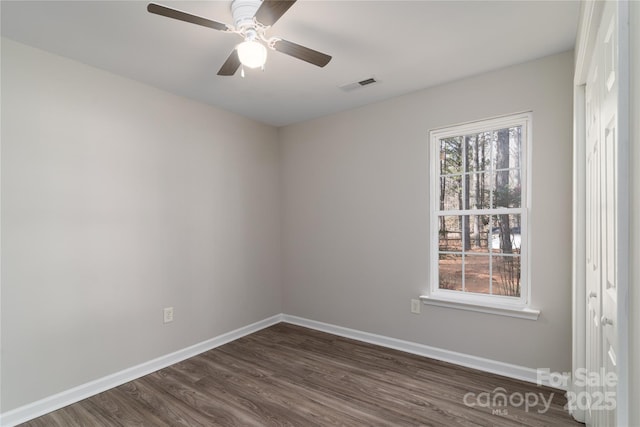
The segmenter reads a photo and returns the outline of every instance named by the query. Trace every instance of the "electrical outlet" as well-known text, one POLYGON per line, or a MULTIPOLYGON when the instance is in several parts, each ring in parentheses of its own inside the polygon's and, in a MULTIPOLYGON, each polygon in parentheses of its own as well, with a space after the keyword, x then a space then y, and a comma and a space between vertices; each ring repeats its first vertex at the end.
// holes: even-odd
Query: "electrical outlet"
POLYGON ((411 313, 416 314, 420 314, 421 310, 421 301, 417 299, 412 299, 411 302, 411 313))
POLYGON ((163 309, 164 321, 164 323, 168 323, 173 321, 174 319, 174 311, 173 307, 167 307, 163 309))

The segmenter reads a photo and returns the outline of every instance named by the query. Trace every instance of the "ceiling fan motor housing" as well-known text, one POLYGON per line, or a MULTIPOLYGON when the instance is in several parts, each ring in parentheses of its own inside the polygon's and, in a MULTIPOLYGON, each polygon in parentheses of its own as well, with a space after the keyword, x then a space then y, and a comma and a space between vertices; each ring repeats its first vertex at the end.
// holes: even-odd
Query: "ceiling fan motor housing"
POLYGON ((255 27, 254 16, 261 3, 261 0, 233 0, 231 4, 231 10, 234 21, 234 25, 236 29, 241 31, 248 28, 255 27))

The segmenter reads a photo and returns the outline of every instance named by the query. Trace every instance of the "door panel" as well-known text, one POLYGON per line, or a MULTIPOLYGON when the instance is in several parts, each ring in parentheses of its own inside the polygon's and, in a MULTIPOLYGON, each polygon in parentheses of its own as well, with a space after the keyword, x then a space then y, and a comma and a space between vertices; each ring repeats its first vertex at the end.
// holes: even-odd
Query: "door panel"
POLYGON ((586 87, 586 128, 587 144, 586 173, 587 195, 586 199, 587 245, 586 273, 587 287, 587 335, 586 340, 587 370, 598 379, 598 383, 586 385, 590 403, 587 412, 587 425, 600 426, 616 426, 615 396, 616 388, 615 382, 606 381, 606 375, 617 375, 617 264, 618 260, 617 247, 618 228, 617 223, 617 163, 618 147, 617 110, 618 98, 616 21, 617 2, 606 2, 589 71, 586 87))
MULTIPOLYGON (((600 263, 601 253, 600 236, 600 218, 601 214, 600 207, 600 170, 601 166, 599 140, 600 136, 599 73, 599 62, 593 60, 586 88, 587 135, 586 178, 586 224, 587 264, 586 279, 587 293, 586 365, 589 372, 597 372, 601 365, 600 358, 601 339, 600 334, 601 278, 600 263)), ((592 411, 591 397, 600 392, 597 385, 588 383, 586 388, 587 394, 586 423, 592 425, 598 425, 596 411, 592 411)))

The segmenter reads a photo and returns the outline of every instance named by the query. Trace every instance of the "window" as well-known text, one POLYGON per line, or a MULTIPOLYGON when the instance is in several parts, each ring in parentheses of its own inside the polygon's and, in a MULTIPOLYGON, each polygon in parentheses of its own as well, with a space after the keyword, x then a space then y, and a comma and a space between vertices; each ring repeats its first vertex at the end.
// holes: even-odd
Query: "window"
POLYGON ((538 311, 527 308, 529 300, 528 263, 528 159, 527 150, 530 145, 531 127, 531 114, 525 113, 434 130, 430 132, 431 156, 431 280, 429 294, 422 299, 427 303, 505 314, 521 313, 520 317, 537 318, 538 311))

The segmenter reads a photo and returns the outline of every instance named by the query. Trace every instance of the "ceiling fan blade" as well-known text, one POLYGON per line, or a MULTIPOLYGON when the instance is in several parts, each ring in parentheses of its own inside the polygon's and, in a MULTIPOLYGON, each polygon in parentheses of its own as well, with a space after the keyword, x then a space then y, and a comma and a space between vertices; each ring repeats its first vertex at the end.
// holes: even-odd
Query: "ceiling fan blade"
POLYGON ((274 43, 274 49, 278 51, 320 67, 323 67, 328 64, 332 57, 323 53, 314 50, 286 40, 280 40, 274 43))
POLYGON ((274 25, 282 15, 294 4, 296 0, 262 0, 262 3, 255 14, 255 19, 263 25, 268 26, 274 25))
POLYGON ((220 69, 217 74, 221 76, 233 76, 241 64, 239 58, 238 54, 236 49, 234 49, 220 69))
POLYGON ((157 4, 153 3, 149 3, 146 10, 151 13, 175 19, 187 22, 222 31, 226 31, 230 29, 227 25, 219 22, 185 12, 157 4))

